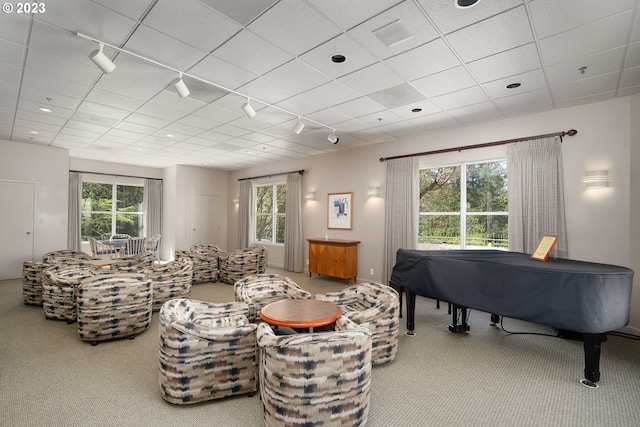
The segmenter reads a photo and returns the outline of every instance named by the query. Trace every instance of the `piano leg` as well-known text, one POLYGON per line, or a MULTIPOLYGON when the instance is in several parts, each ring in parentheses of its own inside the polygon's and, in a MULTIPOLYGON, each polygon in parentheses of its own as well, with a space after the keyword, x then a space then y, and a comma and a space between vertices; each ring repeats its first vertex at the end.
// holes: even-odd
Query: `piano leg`
POLYGON ((407 318, 407 330, 406 334, 410 336, 414 336, 415 320, 415 306, 416 294, 410 291, 406 291, 407 318))
POLYGON ((467 323, 467 308, 453 304, 452 315, 452 324, 448 326, 450 331, 455 333, 462 332, 466 332, 471 329, 467 323), (461 323, 462 324, 458 325, 458 311, 462 312, 461 313, 461 323))
POLYGON ((599 366, 601 344, 606 340, 606 334, 597 334, 583 333, 583 341, 585 360, 585 367, 584 371, 585 379, 581 380, 582 384, 589 387, 597 388, 600 377, 599 366))

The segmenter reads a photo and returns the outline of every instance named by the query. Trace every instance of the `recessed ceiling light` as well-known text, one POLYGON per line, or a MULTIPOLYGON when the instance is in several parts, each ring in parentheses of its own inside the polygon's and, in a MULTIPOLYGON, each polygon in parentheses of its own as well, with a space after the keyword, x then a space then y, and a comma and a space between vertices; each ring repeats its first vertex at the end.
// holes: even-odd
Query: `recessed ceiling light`
POLYGON ((476 5, 481 0, 454 0, 454 3, 457 8, 464 9, 472 7, 476 5))
POLYGON ((44 107, 41 107, 37 109, 40 111, 50 113, 53 111, 52 109, 44 107))
POLYGON ((413 108, 411 111, 415 113, 423 111, 422 110, 422 108, 413 108))
POLYGON ((513 83, 506 85, 506 88, 509 89, 513 89, 517 88, 521 86, 521 83, 513 83))
POLYGON ((347 58, 344 55, 338 54, 331 56, 331 61, 335 63, 341 63, 345 62, 347 58))
POLYGON ((172 138, 176 136, 172 134, 166 134, 167 137, 172 138))
POLYGON ((31 134, 39 134, 39 132, 34 130, 30 131, 31 134))

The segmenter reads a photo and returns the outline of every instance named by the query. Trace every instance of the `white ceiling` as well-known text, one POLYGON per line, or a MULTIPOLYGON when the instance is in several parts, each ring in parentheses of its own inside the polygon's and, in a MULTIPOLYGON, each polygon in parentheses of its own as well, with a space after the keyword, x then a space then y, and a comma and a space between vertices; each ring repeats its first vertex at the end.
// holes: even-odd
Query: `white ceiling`
POLYGON ((156 167, 184 164, 231 170, 398 139, 406 135, 625 96, 640 92, 640 31, 637 0, 483 0, 467 10, 456 9, 452 0, 111 0, 47 0, 43 14, 0 14, 0 139, 69 148, 71 157, 156 167), (105 52, 116 65, 115 71, 105 75, 87 58, 98 44, 75 35, 81 33, 162 64, 168 69, 105 46, 105 52), (386 31, 396 21, 407 33, 388 48, 374 33, 386 31), (170 69, 181 71, 192 95, 180 99, 170 83, 178 74, 170 69), (247 96, 258 114, 251 120, 240 111, 247 96), (292 131, 299 114, 306 126, 298 136, 292 131), (335 146, 326 139, 333 128, 341 140, 335 146), (338 65, 329 58, 338 53, 348 58, 338 65), (514 90, 504 87, 514 82, 522 84, 514 90), (39 107, 51 107, 52 113, 39 112, 39 107))

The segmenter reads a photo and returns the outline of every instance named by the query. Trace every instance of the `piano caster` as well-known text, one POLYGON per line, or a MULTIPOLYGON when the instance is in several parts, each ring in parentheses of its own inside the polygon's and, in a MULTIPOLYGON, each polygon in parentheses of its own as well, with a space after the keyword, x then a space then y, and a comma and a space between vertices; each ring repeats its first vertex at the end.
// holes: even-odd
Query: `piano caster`
POLYGON ((495 314, 491 314, 490 322, 489 325, 491 326, 498 327, 498 323, 500 322, 500 316, 495 314))
POLYGON ((597 388, 600 386, 595 382, 587 379, 583 379, 579 382, 583 385, 588 388, 597 388))
POLYGON ((449 331, 455 333, 467 332, 470 330, 470 326, 468 324, 456 325, 455 325, 451 324, 453 325, 449 325, 449 331))

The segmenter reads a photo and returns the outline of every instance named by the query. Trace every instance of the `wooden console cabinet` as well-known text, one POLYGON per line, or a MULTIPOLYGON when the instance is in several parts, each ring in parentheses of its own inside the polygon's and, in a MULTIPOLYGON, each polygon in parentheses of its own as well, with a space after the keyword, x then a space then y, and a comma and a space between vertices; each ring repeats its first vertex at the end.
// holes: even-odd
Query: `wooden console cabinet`
POLYGON ((347 285, 351 277, 356 283, 357 273, 357 245, 361 242, 357 241, 330 239, 307 239, 309 243, 309 276, 315 273, 344 279, 347 285))

